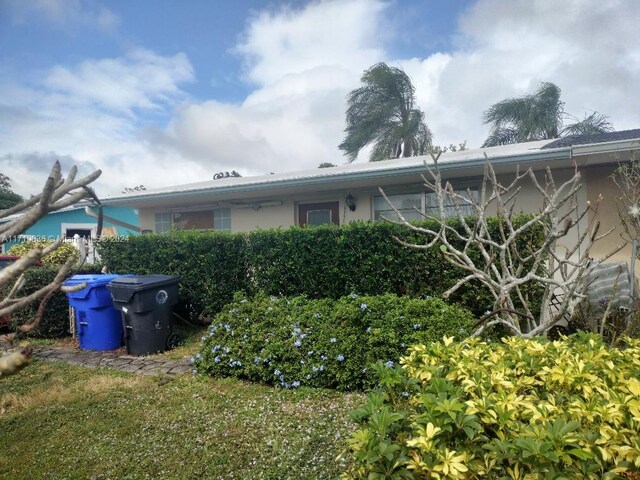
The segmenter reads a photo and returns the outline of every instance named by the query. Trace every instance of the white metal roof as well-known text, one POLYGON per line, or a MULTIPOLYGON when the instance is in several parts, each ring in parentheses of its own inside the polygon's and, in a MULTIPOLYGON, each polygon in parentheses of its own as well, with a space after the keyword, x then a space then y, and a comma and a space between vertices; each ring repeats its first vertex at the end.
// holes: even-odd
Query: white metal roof
MULTIPOLYGON (((125 203, 129 199, 147 199, 183 193, 239 189, 246 190, 252 186, 259 188, 268 184, 311 181, 318 183, 344 177, 357 177, 363 174, 375 175, 394 174, 410 168, 423 167, 425 161, 431 162, 430 156, 414 156, 383 161, 354 163, 333 167, 246 177, 231 177, 134 192, 101 199, 106 203, 125 203)), ((440 158, 439 163, 444 169, 447 164, 458 164, 473 161, 484 160, 485 153, 491 160, 506 159, 514 159, 531 154, 541 152, 540 148, 554 140, 543 140, 524 143, 443 153, 440 158)), ((558 151, 569 151, 568 147, 544 150, 544 154, 549 156, 558 151)))

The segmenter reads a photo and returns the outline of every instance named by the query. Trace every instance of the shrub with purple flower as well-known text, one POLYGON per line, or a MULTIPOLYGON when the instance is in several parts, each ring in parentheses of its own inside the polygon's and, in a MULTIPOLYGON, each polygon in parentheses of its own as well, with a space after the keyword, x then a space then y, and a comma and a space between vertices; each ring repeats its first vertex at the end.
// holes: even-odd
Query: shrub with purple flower
POLYGON ((251 299, 240 297, 216 316, 208 333, 203 340, 199 358, 194 356, 194 367, 201 373, 217 376, 231 376, 286 388, 309 386, 347 390, 364 388, 372 384, 374 376, 370 367, 382 358, 387 363, 379 362, 384 369, 394 368, 408 345, 439 340, 445 335, 461 338, 472 332, 474 318, 460 308, 450 306, 436 298, 425 300, 390 295, 372 296, 349 296, 336 300, 325 299, 313 300, 303 297, 292 297, 280 302, 260 293, 251 299))

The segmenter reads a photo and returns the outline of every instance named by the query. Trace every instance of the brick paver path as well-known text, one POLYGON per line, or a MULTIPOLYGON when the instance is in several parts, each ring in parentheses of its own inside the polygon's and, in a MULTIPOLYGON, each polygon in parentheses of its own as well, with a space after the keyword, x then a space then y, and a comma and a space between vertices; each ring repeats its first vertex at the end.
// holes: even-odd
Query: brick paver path
POLYGON ((188 363, 188 359, 180 360, 162 359, 124 355, 118 352, 106 351, 73 350, 57 347, 34 347, 34 356, 39 359, 51 361, 60 361, 91 368, 101 367, 106 368, 111 368, 143 375, 177 375, 191 372, 192 368, 188 363))

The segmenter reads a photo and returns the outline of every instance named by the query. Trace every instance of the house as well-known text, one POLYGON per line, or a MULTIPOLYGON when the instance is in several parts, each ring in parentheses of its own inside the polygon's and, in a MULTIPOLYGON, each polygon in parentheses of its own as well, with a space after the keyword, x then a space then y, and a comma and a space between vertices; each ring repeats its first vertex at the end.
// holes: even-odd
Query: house
MULTIPOLYGON (((232 177, 133 193, 105 199, 104 203, 111 206, 123 206, 138 209, 141 230, 160 233, 173 229, 216 230, 234 232, 245 232, 260 228, 312 225, 327 223, 342 224, 358 220, 376 221, 382 216, 392 216, 393 212, 378 190, 381 186, 389 198, 408 218, 420 217, 413 207, 425 212, 433 207, 433 195, 423 185, 421 175, 425 173, 424 161, 430 162, 430 157, 411 157, 372 163, 356 163, 335 167, 251 177, 232 177)), ((619 164, 640 153, 640 129, 594 135, 580 136, 445 153, 441 157, 439 163, 443 178, 450 181, 456 189, 478 191, 482 179, 486 156, 493 165, 502 182, 508 182, 519 166, 521 171, 530 167, 542 177, 545 168, 550 166, 558 183, 572 177, 575 164, 582 173, 583 187, 577 195, 577 201, 584 205, 602 195, 604 199, 600 209, 603 231, 611 227, 620 228, 615 199, 617 188, 610 177, 619 164)), ((540 209, 540 196, 531 183, 520 191, 516 208, 525 213, 540 209)), ((597 244, 592 253, 599 256, 621 241, 618 234, 597 244)), ((619 259, 628 259, 630 254, 628 250, 618 253, 619 259)))
MULTIPOLYGON (((56 240, 60 238, 71 240, 77 235, 82 238, 89 239, 95 238, 97 234, 98 222, 97 216, 98 208, 84 201, 75 205, 53 212, 49 213, 23 232, 21 237, 26 240, 32 239, 43 240, 56 240)), ((103 207, 103 223, 102 236, 120 236, 136 235, 140 233, 137 209, 126 206, 115 206, 109 205, 103 207)), ((19 240, 15 239, 2 244, 2 251, 6 252, 19 240)), ((9 217, 3 221, 10 221, 13 217, 9 217)))

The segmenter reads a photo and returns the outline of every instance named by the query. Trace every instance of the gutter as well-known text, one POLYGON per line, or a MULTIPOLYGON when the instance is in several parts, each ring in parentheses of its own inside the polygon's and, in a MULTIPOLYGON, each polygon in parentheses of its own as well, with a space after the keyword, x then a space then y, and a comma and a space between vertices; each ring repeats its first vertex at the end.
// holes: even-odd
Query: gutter
MULTIPOLYGON (((211 194, 240 193, 249 191, 268 190, 275 188, 309 186, 330 183, 341 183, 353 181, 424 173, 425 169, 424 164, 396 167, 371 171, 338 173, 331 175, 313 176, 293 179, 273 180, 262 180, 244 184, 219 187, 207 187, 196 190, 188 190, 152 193, 109 199, 102 199, 102 204, 133 204, 151 200, 190 196, 197 196, 211 194)), ((506 156, 489 159, 493 165, 514 164, 527 164, 542 161, 568 159, 572 158, 572 152, 570 147, 563 147, 559 149, 544 150, 517 156, 506 156)), ((443 162, 439 164, 441 171, 452 171, 483 166, 487 160, 483 157, 478 159, 443 162)))

